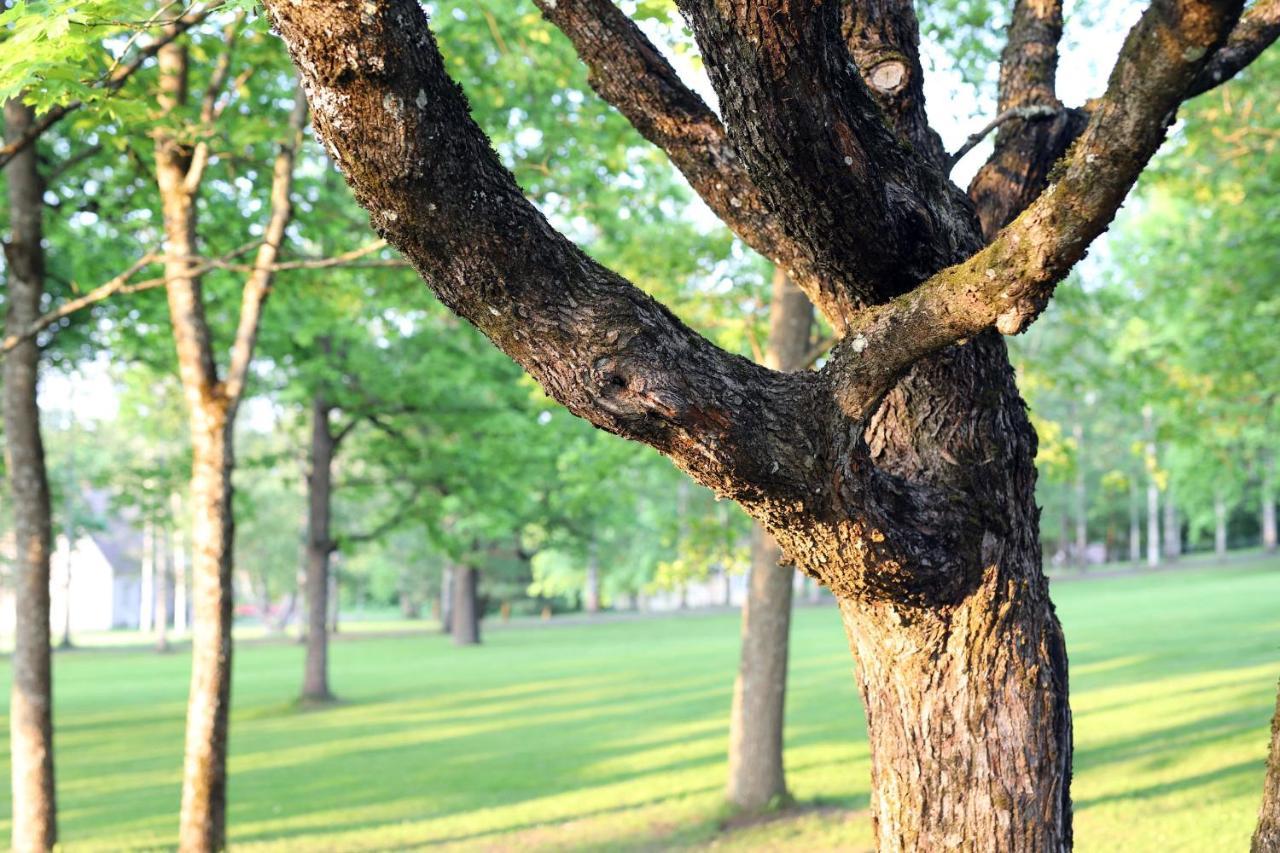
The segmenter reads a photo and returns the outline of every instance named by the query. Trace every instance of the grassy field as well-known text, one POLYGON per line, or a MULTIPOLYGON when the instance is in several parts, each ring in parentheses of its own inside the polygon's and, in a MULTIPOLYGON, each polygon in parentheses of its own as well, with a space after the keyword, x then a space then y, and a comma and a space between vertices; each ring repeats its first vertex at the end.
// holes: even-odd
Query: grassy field
MULTIPOLYGON (((397 850, 431 846, 462 849, 647 849, 705 845, 731 849, 862 850, 870 846, 867 749, 844 641, 834 608, 799 610, 794 629, 787 737, 788 778, 803 808, 794 815, 746 826, 721 827, 728 703, 737 650, 737 620, 728 614, 555 627, 531 626, 490 631, 482 648, 456 649, 440 636, 364 637, 335 643, 334 685, 344 702, 319 711, 294 708, 303 652, 293 644, 245 644, 236 658, 231 750, 231 843, 247 850, 397 850)), ((1086 851, 1245 850, 1260 794, 1268 722, 1280 659, 1280 561, 1056 585, 1055 595, 1069 638, 1077 743, 1075 785, 1077 847, 1086 851)), ((161 849, 174 845, 188 658, 140 651, 87 650, 58 656, 56 664, 57 763, 63 839, 68 849, 161 849)), ((1 786, 0 814, 8 814, 7 786, 1 786)))

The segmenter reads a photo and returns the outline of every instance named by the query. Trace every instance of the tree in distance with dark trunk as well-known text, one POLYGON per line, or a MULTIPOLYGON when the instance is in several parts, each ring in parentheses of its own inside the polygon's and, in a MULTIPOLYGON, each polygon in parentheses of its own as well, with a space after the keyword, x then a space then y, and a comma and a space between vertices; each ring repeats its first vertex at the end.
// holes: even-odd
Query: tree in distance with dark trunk
POLYGON ((1104 95, 1077 110, 1061 105, 1054 88, 1063 10, 1054 0, 1015 1, 1002 63, 996 148, 966 193, 948 178, 952 160, 925 119, 916 14, 905 0, 861 2, 679 0, 721 104, 722 119, 685 85, 637 27, 609 0, 544 1, 544 13, 574 40, 598 91, 666 152, 708 204, 744 241, 784 270, 840 338, 822 370, 783 373, 721 351, 623 278, 589 259, 524 198, 451 81, 422 7, 412 0, 266 0, 268 11, 303 77, 318 134, 379 232, 411 261, 444 303, 476 325, 569 410, 610 432, 647 443, 720 496, 736 501, 775 538, 784 561, 826 585, 839 601, 868 721, 875 831, 881 850, 995 849, 1057 851, 1071 846, 1071 726, 1064 641, 1043 574, 1034 496, 1036 439, 1016 388, 1003 337, 1025 331, 1115 213, 1166 135, 1182 101, 1233 76, 1276 37, 1276 4, 1221 0, 1154 0, 1125 40, 1104 95))

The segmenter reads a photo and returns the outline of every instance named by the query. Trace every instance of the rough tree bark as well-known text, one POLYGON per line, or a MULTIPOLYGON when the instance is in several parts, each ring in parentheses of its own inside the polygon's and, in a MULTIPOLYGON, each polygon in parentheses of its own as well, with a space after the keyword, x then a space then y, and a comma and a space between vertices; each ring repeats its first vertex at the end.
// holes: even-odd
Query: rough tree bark
MULTIPOLYGON (((226 759, 232 654, 232 474, 234 466, 233 427, 254 351, 262 311, 272 285, 273 271, 292 211, 290 200, 294 160, 307 113, 300 96, 288 123, 288 134, 273 163, 269 216, 254 263, 243 287, 239 318, 224 378, 220 373, 206 314, 199 265, 197 198, 211 153, 207 140, 192 144, 164 123, 155 132, 155 173, 163 210, 165 243, 164 278, 180 377, 187 409, 193 465, 188 509, 192 515, 190 567, 193 581, 192 673, 187 715, 179 846, 182 851, 213 851, 225 846, 226 796, 226 759)), ((166 119, 188 101, 188 58, 184 44, 173 39, 157 52, 160 75, 158 103, 166 119)), ((207 129, 215 123, 230 62, 217 64, 201 102, 200 121, 207 129)))
POLYGON ((334 549, 331 528, 332 465, 337 443, 330 424, 331 406, 322 393, 318 392, 312 398, 312 427, 309 466, 307 478, 308 500, 305 589, 308 615, 302 700, 308 702, 327 702, 333 700, 328 681, 328 601, 330 557, 334 549))
POLYGON ((1270 749, 1266 769, 1262 802, 1251 848, 1252 853, 1277 853, 1280 849, 1280 692, 1278 692, 1276 711, 1272 719, 1270 749))
POLYGON ((481 642, 480 629, 480 617, 478 595, 479 572, 475 567, 465 564, 457 564, 453 570, 453 607, 450 615, 451 631, 454 645, 461 646, 477 645, 481 642))
MULTIPOLYGON (((809 0, 681 0, 723 110, 723 123, 680 83, 660 55, 613 5, 596 0, 546 0, 543 10, 578 44, 598 89, 664 148, 720 217, 784 266, 842 337, 822 371, 781 374, 720 351, 626 281, 593 262, 548 224, 502 167, 445 68, 421 7, 414 0, 267 0, 266 7, 304 79, 320 136, 379 231, 410 260, 445 303, 477 326, 569 409, 602 428, 653 446, 718 495, 736 500, 775 537, 786 561, 824 582, 840 600, 869 721, 876 831, 882 850, 939 849, 966 844, 996 849, 1061 850, 1070 845, 1071 730, 1064 645, 1042 570, 1034 492, 1034 439, 1000 335, 1024 331, 1114 214, 1163 138, 1178 106, 1216 63, 1244 5, 1230 0, 1155 0, 1126 39, 1105 95, 1062 121, 1063 131, 1037 144, 1040 126, 1024 122, 996 140, 998 167, 968 196, 948 180, 934 157, 917 143, 924 115, 910 82, 918 70, 911 3, 899 0, 858 4, 870 22, 847 27, 842 4, 809 0), (889 41, 906 59, 890 69, 860 68, 851 58, 889 41)), ((1004 104, 1052 87, 1061 11, 1051 0, 1018 0, 1010 33, 1036 29, 1044 35, 1010 40, 1000 84, 1004 104)))
MULTIPOLYGON (((751 545, 752 560, 742 618, 740 664, 734 687, 730 721, 727 800, 737 808, 755 812, 787 797, 784 763, 784 718, 794 569, 778 565, 783 555, 773 537, 757 523, 753 527, 751 545)), ((813 318, 813 304, 779 269, 774 276, 766 365, 774 370, 791 371, 805 369, 813 318)))
MULTIPOLYGON (((10 704, 10 738, 12 801, 12 848, 22 853, 51 849, 57 838, 54 774, 50 632, 50 593, 51 507, 37 396, 40 351, 36 340, 25 340, 13 349, 3 363, 3 391, 5 462, 13 504, 15 625, 10 704)), ((10 335, 25 329, 40 315, 44 285, 43 214, 43 182, 33 147, 14 155, 5 168, 10 210, 10 239, 3 245, 8 269, 6 331, 10 335)), ((32 110, 16 99, 4 105, 5 139, 20 139, 36 119, 32 110)))

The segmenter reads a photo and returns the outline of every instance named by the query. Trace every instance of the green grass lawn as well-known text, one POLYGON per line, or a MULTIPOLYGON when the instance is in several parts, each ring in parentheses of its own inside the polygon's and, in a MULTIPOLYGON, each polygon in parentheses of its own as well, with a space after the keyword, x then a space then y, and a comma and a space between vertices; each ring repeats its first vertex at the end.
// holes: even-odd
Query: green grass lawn
MULTIPOLYGON (((440 636, 363 637, 334 644, 333 682, 344 703, 324 710, 298 710, 291 704, 301 678, 302 650, 293 644, 245 644, 236 657, 232 730, 230 838, 237 849, 387 850, 439 845, 470 849, 618 849, 708 845, 736 849, 869 849, 867 748, 844 640, 834 608, 799 610, 794 628, 787 736, 788 780, 805 809, 796 816, 720 831, 728 707, 738 642, 734 616, 695 616, 558 627, 526 626, 489 631, 481 648, 456 649, 440 636)), ((1245 850, 1260 794, 1268 725, 1280 660, 1280 562, 1258 560, 1225 568, 1056 584, 1055 593, 1070 647, 1077 744, 1075 790, 1077 849, 1088 851, 1245 850)), ((57 766, 62 838, 69 849, 165 849, 175 842, 188 659, 139 651, 85 650, 56 659, 57 766)), ((6 785, 0 813, 8 814, 6 785)))

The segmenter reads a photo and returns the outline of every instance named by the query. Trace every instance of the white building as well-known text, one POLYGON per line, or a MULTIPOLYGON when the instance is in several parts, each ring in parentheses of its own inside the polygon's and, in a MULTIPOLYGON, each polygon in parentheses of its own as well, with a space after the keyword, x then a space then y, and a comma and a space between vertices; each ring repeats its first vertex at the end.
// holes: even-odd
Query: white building
MULTIPOLYGON (((144 552, 151 544, 136 521, 136 513, 114 511, 105 492, 89 492, 83 499, 90 513, 99 520, 91 529, 82 531, 71 544, 63 533, 56 535, 51 562, 50 597, 50 620, 52 634, 59 638, 69 628, 71 634, 137 628, 152 621, 151 608, 143 608, 144 597, 154 596, 154 559, 144 563, 144 552)), ((0 635, 12 636, 14 629, 14 596, 10 560, 4 560, 3 567, 5 576, 0 584, 0 635)), ((175 609, 170 605, 171 620, 175 609)))

